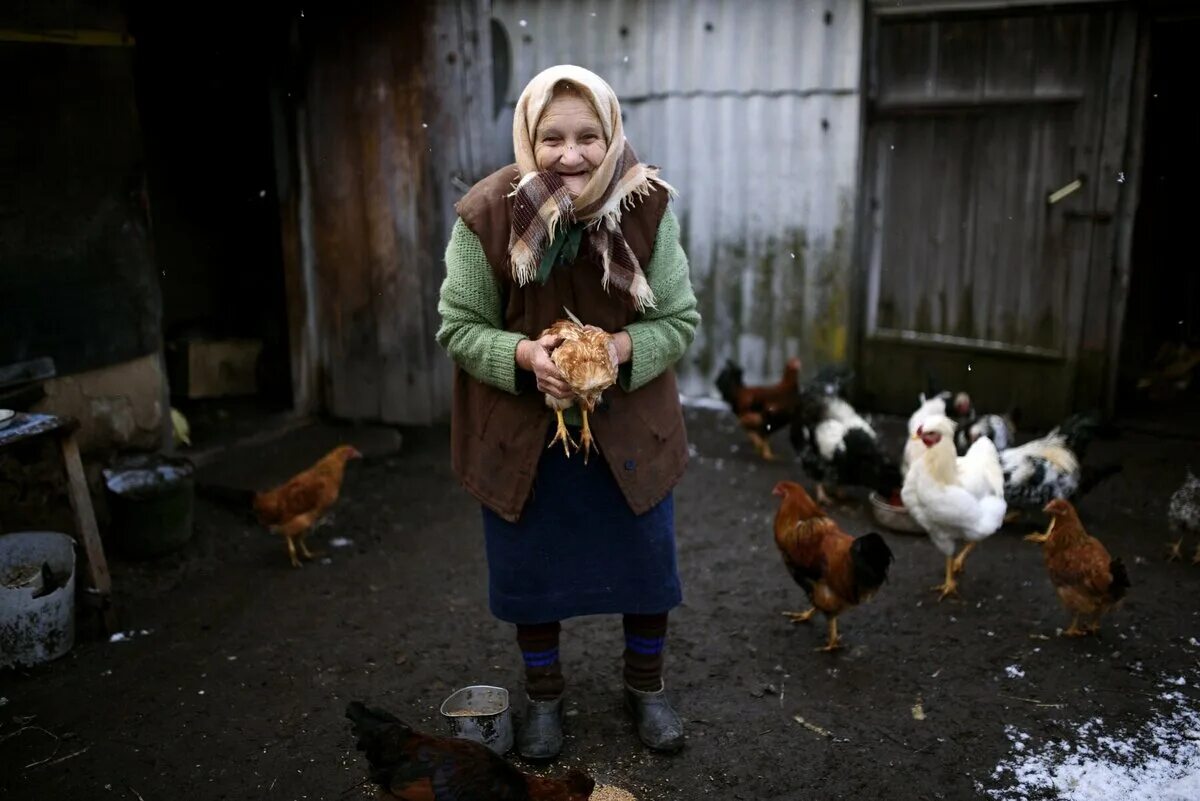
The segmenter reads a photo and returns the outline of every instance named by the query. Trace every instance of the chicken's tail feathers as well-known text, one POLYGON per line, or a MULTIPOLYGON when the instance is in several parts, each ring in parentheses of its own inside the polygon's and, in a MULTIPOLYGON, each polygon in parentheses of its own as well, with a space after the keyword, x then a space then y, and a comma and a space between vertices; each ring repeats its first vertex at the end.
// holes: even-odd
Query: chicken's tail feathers
POLYGON ((1111 559, 1110 566, 1110 570, 1112 578, 1108 591, 1111 599, 1114 603, 1121 600, 1126 594, 1131 585, 1127 570, 1123 562, 1120 558, 1111 559))
POLYGON ((369 766, 368 775, 372 781, 383 786, 389 786, 395 769, 404 761, 404 751, 397 746, 397 741, 405 741, 414 733, 411 728, 393 715, 385 711, 368 707, 361 702, 353 701, 347 706, 345 715, 353 723, 353 734, 357 737, 356 748, 365 755, 369 766))
POLYGON ((893 553, 882 536, 874 531, 855 539, 850 548, 856 586, 861 594, 870 594, 886 581, 890 565, 894 559, 893 553))
POLYGON ((732 360, 728 360, 714 382, 724 401, 733 408, 735 404, 737 391, 743 386, 743 369, 732 360))
POLYGON ((1057 427, 1056 432, 1062 435, 1065 445, 1082 461, 1093 439, 1101 429, 1102 416, 1098 409, 1074 414, 1057 427))
POLYGON ((996 532, 1001 526, 1007 513, 1007 504, 1004 499, 993 496, 986 496, 979 501, 979 516, 975 532, 977 537, 968 537, 968 539, 982 539, 996 532))
POLYGON ((369 707, 358 701, 352 701, 347 706, 345 715, 353 724, 354 733, 362 740, 370 741, 389 731, 397 731, 405 735, 411 733, 412 729, 397 717, 385 711, 369 707))

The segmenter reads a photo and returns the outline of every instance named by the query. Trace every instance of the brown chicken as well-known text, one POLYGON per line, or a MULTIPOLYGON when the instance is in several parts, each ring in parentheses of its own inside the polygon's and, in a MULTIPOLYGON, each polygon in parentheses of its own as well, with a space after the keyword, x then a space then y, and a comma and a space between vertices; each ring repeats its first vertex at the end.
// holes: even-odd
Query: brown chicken
POLYGON ((748 386, 743 383, 743 370, 730 360, 716 379, 716 384, 725 402, 729 404, 755 448, 762 458, 769 460, 775 458, 769 443, 769 435, 790 425, 799 396, 798 378, 802 362, 797 358, 790 358, 786 364, 782 378, 777 384, 766 386, 748 386))
POLYGON ((351 702, 345 713, 352 722, 358 750, 366 755, 369 765, 369 779, 379 786, 380 799, 396 798, 405 801, 587 801, 595 786, 593 779, 582 771, 570 770, 561 779, 545 778, 525 774, 481 744, 466 740, 431 736, 417 732, 389 713, 369 708, 358 702, 351 702))
POLYGON ((1070 627, 1062 633, 1066 636, 1084 636, 1098 631, 1101 616, 1110 610, 1123 598, 1130 586, 1128 575, 1121 559, 1112 559, 1102 543, 1086 533, 1073 505, 1064 499, 1053 499, 1042 510, 1051 517, 1046 533, 1027 535, 1025 540, 1043 544, 1043 554, 1049 575, 1061 602, 1073 616, 1070 627), (1080 617, 1090 619, 1087 628, 1079 628, 1080 617))
POLYGON ((557 430, 550 446, 561 440, 566 454, 570 456, 572 447, 583 450, 585 463, 594 444, 590 429, 588 416, 600 401, 602 393, 617 381, 617 372, 611 347, 613 339, 610 334, 594 326, 585 326, 566 309, 571 319, 557 321, 541 333, 541 337, 549 335, 561 337, 563 341, 551 352, 551 358, 574 393, 574 397, 561 400, 546 393, 545 404, 555 411, 557 418, 557 430), (578 405, 583 419, 578 446, 569 438, 562 412, 573 405, 578 405))
POLYGON ((855 538, 843 531, 812 499, 800 484, 789 481, 779 481, 772 492, 782 499, 774 521, 775 542, 792 577, 804 589, 813 607, 804 612, 784 612, 794 622, 807 622, 818 609, 828 617, 828 642, 820 651, 834 651, 841 647, 837 626, 837 616, 848 608, 868 600, 886 580, 893 555, 882 536, 874 532, 855 538))
POLYGON ((361 453, 352 446, 342 445, 330 452, 309 469, 295 476, 285 483, 273 489, 254 494, 253 508, 258 521, 273 532, 284 536, 291 562, 294 567, 301 567, 297 552, 307 560, 317 556, 307 548, 305 538, 338 499, 347 460, 361 458, 361 453))

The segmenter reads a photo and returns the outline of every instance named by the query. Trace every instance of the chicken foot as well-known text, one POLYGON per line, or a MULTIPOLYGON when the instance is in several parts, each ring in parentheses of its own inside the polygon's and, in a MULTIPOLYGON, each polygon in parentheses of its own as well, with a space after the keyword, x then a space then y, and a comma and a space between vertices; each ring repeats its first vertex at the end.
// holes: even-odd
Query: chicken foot
POLYGON ((972 542, 968 542, 953 560, 953 571, 955 575, 963 573, 965 560, 968 554, 976 547, 978 543, 972 542))
POLYGON ((584 463, 587 464, 589 453, 592 448, 595 448, 599 453, 599 449, 594 440, 591 434, 589 423, 589 415, 587 409, 581 407, 582 425, 580 436, 580 445, 584 454, 584 463))
POLYGON ((784 616, 789 618, 792 623, 800 623, 809 621, 817 611, 815 607, 813 607, 804 612, 786 611, 782 613, 784 616))
POLYGON ((748 434, 756 450, 764 460, 773 461, 775 457, 771 448, 768 440, 764 437, 756 432, 750 431, 748 434))
POLYGON ((565 454, 569 458, 571 454, 571 447, 575 447, 578 451, 578 446, 569 436, 565 422, 562 409, 556 409, 557 425, 555 435, 548 446, 548 448, 552 447, 560 440, 562 441, 565 454))
MULTIPOLYGON (((1062 636, 1069 637, 1077 637, 1086 636, 1094 631, 1089 628, 1080 628, 1078 624, 1079 618, 1079 614, 1074 615, 1070 627, 1062 632, 1062 636)), ((1098 631, 1098 622, 1096 627, 1098 631)))
POLYGON ((291 564, 294 568, 298 568, 302 566, 297 556, 295 544, 291 536, 286 536, 285 540, 289 554, 291 564))
POLYGON ((931 590, 940 592, 939 602, 947 597, 953 595, 958 596, 958 588, 957 583, 954 577, 954 557, 946 556, 946 567, 945 580, 943 584, 932 587, 931 590))
POLYGON ((824 487, 823 483, 818 482, 816 486, 815 495, 815 501, 823 507, 829 507, 833 505, 833 502, 824 487))
POLYGON ((322 555, 321 551, 314 552, 309 550, 306 544, 306 534, 298 536, 298 542, 297 542, 301 556, 305 559, 310 561, 322 555))
POLYGON ((840 637, 837 630, 837 616, 834 615, 829 617, 828 626, 828 640, 826 645, 816 650, 823 652, 831 653, 842 648, 840 637))
POLYGON ((1166 544, 1167 555, 1166 558, 1168 562, 1173 561, 1182 561, 1183 557, 1182 551, 1183 537, 1180 537, 1176 542, 1166 544))

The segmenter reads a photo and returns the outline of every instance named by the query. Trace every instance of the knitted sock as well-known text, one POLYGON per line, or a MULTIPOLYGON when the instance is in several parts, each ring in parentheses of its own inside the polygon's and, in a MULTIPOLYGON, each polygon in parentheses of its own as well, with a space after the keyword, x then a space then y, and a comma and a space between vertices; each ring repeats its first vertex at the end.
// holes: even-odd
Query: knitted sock
POLYGON ((562 695, 565 685, 559 660, 559 639, 561 627, 559 622, 530 625, 517 624, 517 639, 525 664, 527 695, 534 700, 552 700, 562 695))
POLYGON ((662 687, 663 655, 669 613, 650 615, 625 614, 623 620, 625 637, 624 666, 624 677, 626 684, 636 690, 647 692, 659 691, 662 687))

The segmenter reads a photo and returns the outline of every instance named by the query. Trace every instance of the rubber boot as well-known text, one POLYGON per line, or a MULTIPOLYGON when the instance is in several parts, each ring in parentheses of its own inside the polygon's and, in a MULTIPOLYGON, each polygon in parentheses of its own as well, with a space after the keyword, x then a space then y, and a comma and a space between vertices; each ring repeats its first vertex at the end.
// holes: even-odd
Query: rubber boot
POLYGON ((640 691, 626 685, 625 690, 625 703, 636 725, 639 737, 644 744, 653 750, 672 753, 681 750, 684 745, 683 723, 668 701, 663 688, 653 692, 640 691))
POLYGON ((552 759, 558 756, 562 748, 563 738, 562 720, 563 716, 563 702, 561 697, 550 700, 541 700, 527 699, 525 717, 517 738, 518 751, 521 756, 530 759, 552 759))

